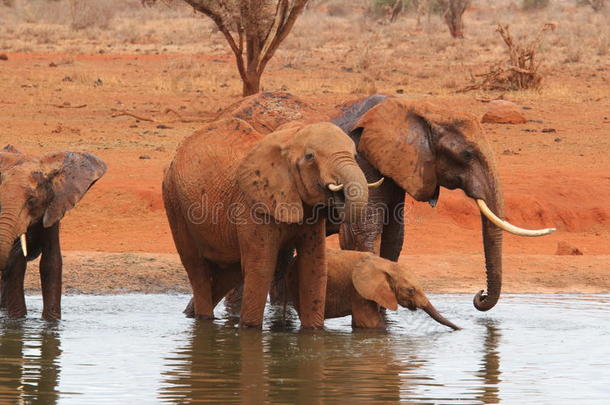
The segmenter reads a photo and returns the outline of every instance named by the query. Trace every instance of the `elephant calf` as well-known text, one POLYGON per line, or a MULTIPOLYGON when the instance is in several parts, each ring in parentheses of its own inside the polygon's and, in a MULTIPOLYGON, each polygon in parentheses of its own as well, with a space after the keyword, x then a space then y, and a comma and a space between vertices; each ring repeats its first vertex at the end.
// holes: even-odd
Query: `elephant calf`
MULTIPOLYGON (((325 312, 326 319, 352 315, 352 326, 360 328, 385 328, 385 319, 379 307, 396 310, 398 304, 411 310, 422 309, 438 322, 455 330, 460 328, 444 318, 429 301, 420 286, 415 282, 405 266, 382 258, 370 253, 354 251, 327 249, 326 255, 327 263, 327 282, 325 312)), ((287 300, 298 310, 298 282, 292 263, 286 269, 283 288, 280 280, 274 287, 277 296, 271 298, 276 304, 279 300, 276 292, 288 291, 287 300)))
POLYGON ((25 155, 9 145, 0 151, 0 309, 6 309, 10 317, 17 318, 25 316, 24 279, 27 261, 31 261, 41 255, 40 270, 43 299, 43 308, 42 319, 57 319, 61 318, 62 262, 59 238, 59 222, 67 211, 73 208, 93 184, 105 174, 107 168, 103 162, 94 156, 86 153, 62 152, 53 153, 38 157, 25 155))

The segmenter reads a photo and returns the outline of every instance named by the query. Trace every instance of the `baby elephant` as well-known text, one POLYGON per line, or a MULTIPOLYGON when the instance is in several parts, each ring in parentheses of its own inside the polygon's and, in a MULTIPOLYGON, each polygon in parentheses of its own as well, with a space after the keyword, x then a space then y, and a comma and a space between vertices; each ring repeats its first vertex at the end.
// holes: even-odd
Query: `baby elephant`
MULTIPOLYGON (((344 250, 328 249, 326 255, 328 276, 326 293, 325 318, 335 318, 352 314, 352 326, 360 328, 385 328, 385 322, 379 306, 396 311, 398 304, 413 311, 419 308, 429 314, 434 320, 455 330, 461 329, 443 317, 430 302, 420 287, 409 274, 405 266, 379 257, 370 253, 344 250)), ((298 311, 296 295, 298 291, 298 281, 291 263, 286 272, 286 282, 289 294, 288 300, 298 311)), ((278 302, 277 295, 272 301, 278 302)), ((277 284, 274 291, 278 290, 277 284)))

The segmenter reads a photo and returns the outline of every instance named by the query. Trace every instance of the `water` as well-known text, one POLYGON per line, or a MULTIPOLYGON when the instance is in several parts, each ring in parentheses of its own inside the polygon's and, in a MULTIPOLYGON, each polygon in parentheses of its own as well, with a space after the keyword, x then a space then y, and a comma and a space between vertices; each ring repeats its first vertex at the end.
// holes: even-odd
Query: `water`
POLYGON ((233 320, 204 324, 185 318, 180 313, 189 298, 182 295, 64 296, 63 322, 56 324, 40 321, 41 298, 27 297, 30 313, 25 321, 0 320, 0 403, 52 404, 244 403, 249 404, 276 403, 414 403, 418 404, 549 403, 610 403, 610 295, 568 295, 504 295, 500 303, 489 313, 479 313, 473 308, 467 295, 431 295, 438 309, 464 329, 455 333, 435 323, 424 314, 401 310, 389 314, 391 326, 388 333, 365 331, 352 332, 348 318, 327 321, 327 330, 323 332, 299 332, 297 323, 284 325, 279 309, 269 311, 263 331, 237 329, 233 320))

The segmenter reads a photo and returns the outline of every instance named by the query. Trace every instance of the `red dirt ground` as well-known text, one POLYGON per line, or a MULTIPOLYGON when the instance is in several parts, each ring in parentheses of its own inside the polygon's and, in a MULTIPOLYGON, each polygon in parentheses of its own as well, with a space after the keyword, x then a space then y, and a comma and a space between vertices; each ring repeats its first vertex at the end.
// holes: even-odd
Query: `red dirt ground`
MULTIPOLYGON (((129 259, 118 264, 116 253, 136 255, 141 263, 148 254, 175 254, 160 195, 160 187, 163 171, 180 139, 191 133, 201 124, 173 122, 175 115, 163 111, 170 107, 189 119, 208 119, 240 97, 235 94, 166 91, 161 87, 170 55, 92 55, 76 56, 73 64, 48 67, 64 56, 8 53, 8 61, 0 62, 0 145, 9 143, 26 152, 39 153, 68 149, 90 151, 105 160, 110 169, 62 223, 63 248, 66 254, 67 273, 83 271, 82 280, 68 275, 67 291, 102 292, 130 290, 150 291, 136 274, 164 285, 185 285, 184 274, 162 273, 154 260, 133 272, 129 259), (110 117, 122 109, 157 119, 171 128, 158 128, 159 122, 138 122, 132 117, 110 117), (99 277, 112 281, 107 288, 85 275, 88 268, 99 270, 99 277), (109 257, 82 251, 112 253, 109 257), (102 78, 102 85, 92 85, 97 78, 102 78), (115 264, 103 265, 110 256, 115 264), (89 259, 98 264, 87 267, 89 259)), ((570 84, 578 96, 573 99, 548 95, 519 95, 511 100, 529 108, 525 112, 529 122, 518 125, 483 124, 496 152, 506 204, 506 217, 514 224, 528 228, 557 227, 557 233, 541 238, 523 238, 505 235, 505 272, 508 291, 554 292, 559 291, 610 292, 610 157, 610 104, 607 79, 590 77, 570 84), (555 255, 560 241, 583 252, 583 256, 555 255), (542 132, 550 127, 555 132, 542 132)), ((434 209, 425 204, 408 201, 405 260, 418 262, 412 266, 431 291, 456 291, 473 292, 484 287, 479 216, 475 204, 460 193, 442 190, 439 205, 434 209)), ((313 106, 329 113, 341 103, 359 96, 331 92, 322 98, 314 90, 300 97, 313 106)), ((435 102, 455 106, 481 116, 487 106, 470 95, 428 97, 435 102)), ((214 58, 195 55, 200 61, 233 67, 224 55, 214 58)), ((574 80, 570 73, 560 73, 552 80, 557 84, 574 80)), ((179 269, 175 256, 167 256, 172 269, 179 269)), ((271 67, 268 75, 279 74, 280 68, 271 67)), ((286 82, 299 78, 287 75, 286 82)))

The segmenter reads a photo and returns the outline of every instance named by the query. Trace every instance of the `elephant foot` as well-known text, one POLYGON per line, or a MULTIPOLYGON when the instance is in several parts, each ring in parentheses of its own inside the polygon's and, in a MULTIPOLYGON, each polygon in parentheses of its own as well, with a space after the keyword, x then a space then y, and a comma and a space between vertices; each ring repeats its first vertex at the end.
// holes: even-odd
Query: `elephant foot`
MULTIPOLYGON (((200 314, 195 315, 191 316, 199 321, 212 321, 215 319, 213 315, 212 316, 208 315, 200 314)), ((188 318, 188 315, 187 316, 188 318)))
POLYGON ((57 321, 61 320, 61 312, 51 311, 43 311, 42 318, 43 320, 48 321, 57 321))
POLYGON ((242 329, 262 329, 262 323, 254 323, 240 322, 238 326, 242 329))
POLYGON ((195 315, 194 302, 192 298, 191 299, 184 310, 183 311, 183 312, 187 318, 195 318, 195 315))
POLYGON ((322 325, 301 325, 300 329, 304 331, 320 331, 324 330, 324 326, 322 325))
POLYGON ((7 314, 9 318, 14 319, 19 319, 24 318, 27 314, 27 309, 24 307, 20 308, 11 309, 7 310, 7 314))

